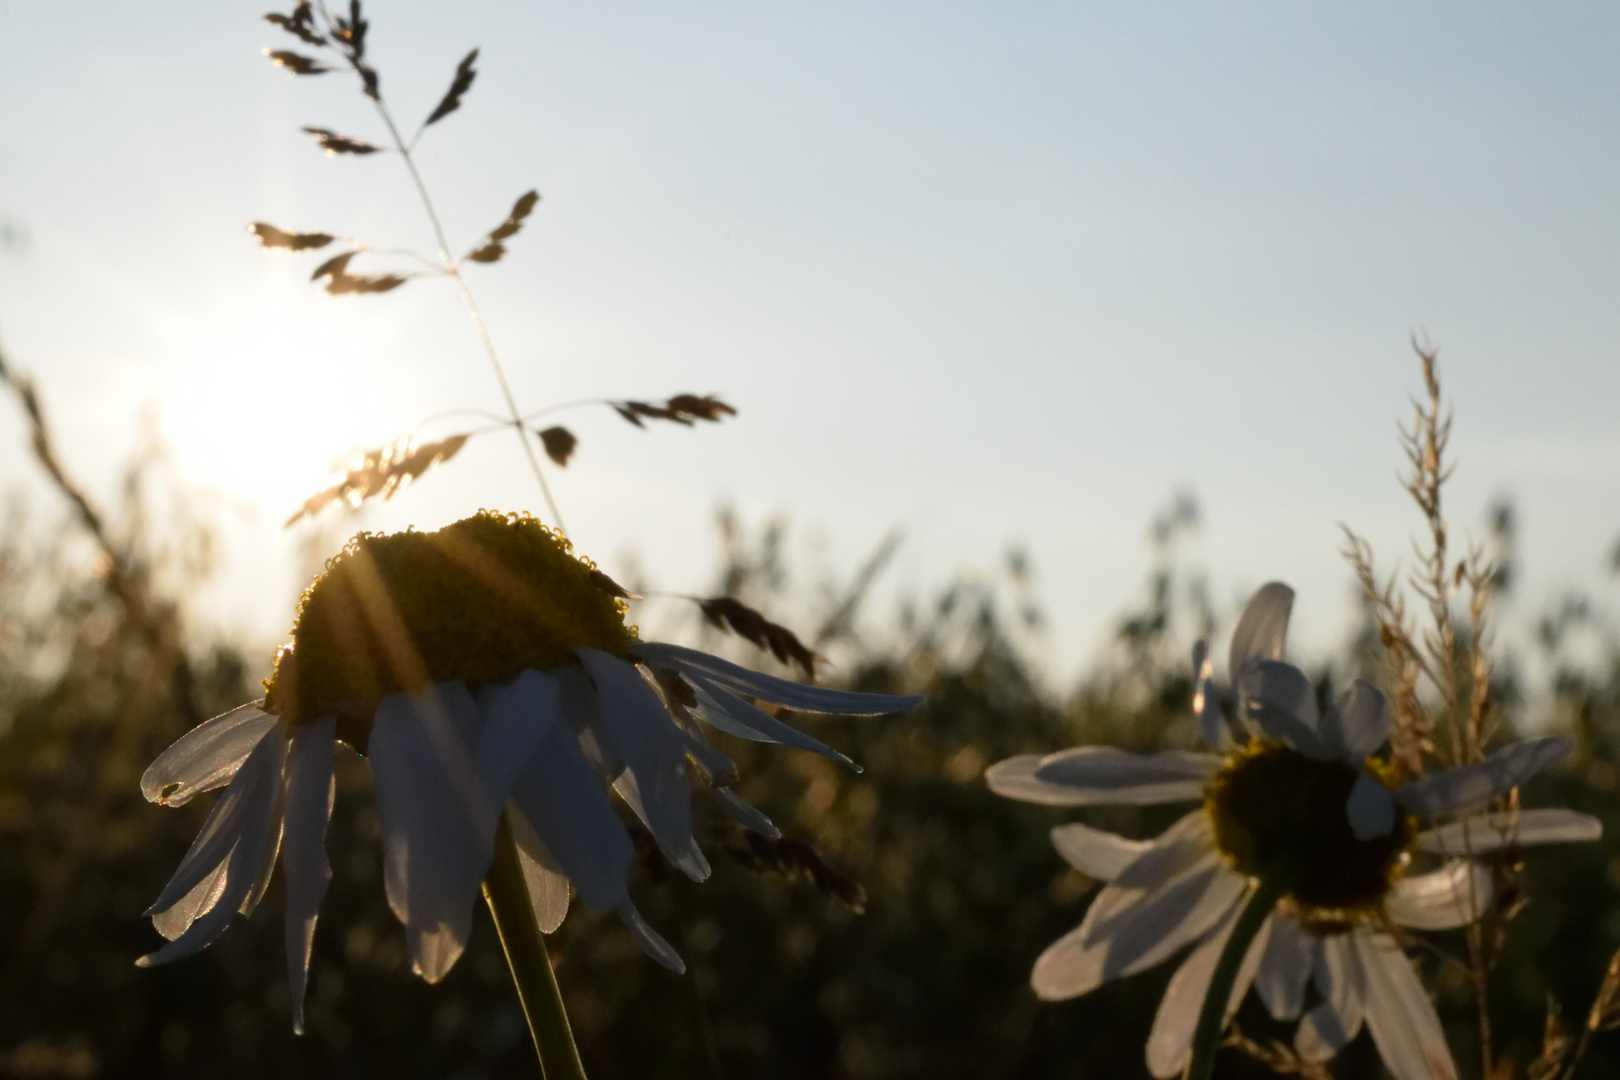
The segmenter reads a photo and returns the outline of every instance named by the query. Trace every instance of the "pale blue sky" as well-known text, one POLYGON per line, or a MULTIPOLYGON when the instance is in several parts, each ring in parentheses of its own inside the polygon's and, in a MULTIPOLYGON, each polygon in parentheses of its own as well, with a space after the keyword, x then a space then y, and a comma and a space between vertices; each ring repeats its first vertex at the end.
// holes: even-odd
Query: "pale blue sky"
MULTIPOLYGON (((635 433, 606 411, 570 417, 583 449, 556 487, 575 540, 610 568, 632 548, 668 589, 699 587, 712 564, 711 507, 725 497, 756 518, 777 510, 826 537, 832 559, 851 564, 895 524, 910 536, 893 583, 922 588, 963 567, 992 567, 1010 540, 1031 548, 1054 620, 1053 662, 1069 669, 1090 654, 1143 575, 1145 523, 1177 488, 1196 489, 1208 516, 1199 552, 1223 600, 1274 576, 1297 584, 1304 641, 1324 650, 1342 633, 1349 610, 1336 523, 1368 531, 1386 557, 1402 553, 1413 520, 1395 485, 1394 422, 1419 384, 1406 337, 1421 326, 1439 343, 1458 411, 1456 521, 1476 533, 1488 499, 1509 494, 1521 507, 1528 590, 1522 602, 1603 580, 1603 556, 1620 529, 1620 9, 1611 4, 652 4, 375 3, 371 51, 399 115, 425 116, 467 48, 481 46, 480 76, 464 107, 423 139, 423 165, 455 243, 471 243, 529 186, 545 197, 505 264, 468 271, 522 402, 718 391, 743 412, 722 428, 635 433)), ((241 231, 254 218, 427 248, 431 240, 396 159, 328 160, 296 128, 311 123, 374 139, 382 132, 345 76, 294 80, 256 55, 284 43, 254 4, 9 4, 0 54, 0 214, 27 227, 29 250, 0 257, 0 336, 50 395, 70 459, 104 492, 149 405, 196 476, 226 494, 235 560, 216 617, 266 635, 287 622, 295 586, 278 523, 346 448, 379 443, 446 405, 496 406, 495 389, 448 285, 420 280, 387 297, 331 299, 303 281, 314 262, 260 252, 241 231)), ((371 519, 373 527, 432 526, 481 506, 540 508, 514 447, 492 436, 371 519)), ((0 482, 12 486, 29 471, 10 410, 0 420, 0 482)))

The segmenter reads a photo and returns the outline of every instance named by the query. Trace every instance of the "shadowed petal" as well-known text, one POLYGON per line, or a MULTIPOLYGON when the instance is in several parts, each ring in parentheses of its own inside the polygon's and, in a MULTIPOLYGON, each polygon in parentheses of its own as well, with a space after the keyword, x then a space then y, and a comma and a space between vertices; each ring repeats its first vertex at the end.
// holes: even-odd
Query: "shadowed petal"
POLYGON ((1568 754, 1574 747, 1569 738, 1545 736, 1511 744, 1497 751, 1483 762, 1440 771, 1407 783, 1395 791, 1395 799, 1412 813, 1432 817, 1467 813, 1484 808, 1494 799, 1520 785, 1550 764, 1568 754))
POLYGON ((1057 851, 1070 865, 1090 877, 1105 881, 1112 881, 1128 866, 1151 846, 1149 842, 1131 840, 1078 823, 1070 823, 1054 827, 1051 832, 1051 839, 1057 851))
POLYGON ((1327 1061, 1352 1040, 1361 1029, 1366 988, 1360 960, 1350 943, 1350 938, 1360 931, 1337 934, 1320 939, 1313 968, 1313 977, 1323 1001, 1308 1012, 1296 1032, 1295 1050, 1308 1061, 1319 1063, 1327 1061))
POLYGON ((155 759, 140 779, 142 794, 149 801, 170 806, 181 806, 197 794, 228 783, 260 740, 276 723, 276 717, 259 709, 260 701, 241 706, 211 719, 190 730, 155 759))
MULTIPOLYGON (((262 875, 266 852, 281 835, 282 773, 287 743, 284 737, 263 738, 243 765, 233 785, 242 782, 244 810, 225 866, 223 886, 208 889, 213 901, 205 909, 199 904, 188 927, 177 937, 153 953, 136 960, 139 967, 154 966, 191 956, 212 942, 225 930, 251 893, 262 875)), ((182 904, 194 898, 190 888, 179 897, 182 904)), ((212 877, 214 869, 203 877, 212 877)))
POLYGON ((610 911, 626 900, 626 878, 634 847, 598 778, 586 762, 568 725, 556 725, 515 781, 511 797, 584 902, 595 910, 610 911))
POLYGON ((695 881, 703 881, 710 870, 693 837, 690 784, 684 749, 664 703, 636 667, 604 651, 584 648, 575 651, 596 689, 599 719, 605 739, 626 767, 613 783, 615 789, 651 832, 664 856, 695 881))
POLYGON ((1374 752, 1387 738, 1392 719, 1385 696, 1369 683, 1357 678, 1322 719, 1319 730, 1324 743, 1328 749, 1352 764, 1360 765, 1363 759, 1374 752))
POLYGON ((1271 934, 1255 980, 1256 991, 1274 1018, 1285 1021, 1297 1020, 1303 1009, 1305 987, 1312 970, 1315 939, 1303 930, 1295 919, 1279 915, 1272 919, 1271 934))
POLYGON ((1332 760, 1341 756, 1329 747, 1319 732, 1320 721, 1314 685, 1301 669, 1281 661, 1259 660, 1250 663, 1236 681, 1241 715, 1248 724, 1266 737, 1284 741, 1303 754, 1317 760, 1332 760))
POLYGON ((293 736, 286 766, 286 799, 284 813, 284 849, 283 864, 285 903, 286 959, 295 1033, 302 1033, 306 984, 318 911, 331 877, 324 844, 335 791, 334 775, 335 719, 328 717, 302 724, 293 736))
POLYGON ((1395 822, 1395 806, 1390 791, 1365 771, 1360 771, 1346 803, 1346 814, 1355 836, 1359 840, 1363 841, 1390 834, 1395 822))
POLYGON ((1420 850, 1445 855, 1485 854, 1507 846, 1526 847, 1552 843, 1596 841, 1602 837, 1602 822, 1597 818, 1566 809, 1519 810, 1516 814, 1479 815, 1419 834, 1416 844, 1420 850))
POLYGON ((695 688, 699 705, 697 716, 712 727, 732 735, 752 741, 776 743, 810 751, 855 766, 851 759, 767 713, 715 683, 700 676, 687 676, 695 688))
POLYGON ((765 814, 739 797, 727 787, 717 786, 709 790, 710 794, 723 811, 735 821, 751 831, 770 839, 779 839, 782 835, 780 831, 765 814))
MULTIPOLYGON (((1172 978, 1161 1001, 1146 1048, 1147 1063, 1152 1076, 1165 1079, 1180 1076, 1187 1065, 1198 1018, 1216 965, 1238 919, 1242 904, 1235 904, 1215 929, 1189 955, 1172 978)), ((1278 920, 1274 916, 1266 921, 1251 943, 1229 993, 1226 1015, 1227 1020, 1234 1014, 1254 979, 1274 923, 1278 920)))
POLYGON ((1437 871, 1403 878, 1396 882, 1385 902, 1385 910, 1390 919, 1398 925, 1425 930, 1441 930, 1461 927, 1476 920, 1489 904, 1493 895, 1491 874, 1484 866, 1469 860, 1456 860, 1437 871))
POLYGON ((1250 660, 1281 660, 1285 653, 1285 644, 1294 591, 1282 582, 1272 582, 1261 587, 1251 598, 1234 630, 1229 652, 1229 678, 1235 683, 1250 660))
POLYGON ((1366 1022, 1385 1066, 1395 1080, 1456 1080, 1456 1072, 1439 1019, 1409 960, 1389 935, 1362 931, 1351 934, 1366 980, 1366 1022))
POLYGON ((688 676, 700 675, 731 690, 800 711, 845 715, 880 715, 911 710, 922 703, 922 696, 858 693, 796 683, 756 672, 703 652, 669 644, 637 641, 633 646, 634 653, 651 661, 673 667, 688 676))
POLYGON ((686 969, 684 962, 668 942, 648 925, 633 905, 627 899, 616 908, 615 912, 646 954, 676 974, 684 974, 686 969))
POLYGON ((1222 760, 1218 755, 1171 750, 1152 754, 1135 754, 1112 747, 1088 746, 1068 750, 1047 756, 1036 769, 1033 778, 1042 783, 1059 785, 1085 795, 1085 801, 1070 805, 1126 804, 1143 805, 1202 798, 1204 785, 1219 768, 1222 760))
POLYGON ((565 920, 570 898, 570 883, 555 857, 540 838, 531 824, 514 802, 508 802, 508 820, 518 852, 520 866, 537 924, 543 933, 552 934, 565 920))
POLYGON ((461 683, 444 683, 419 696, 396 692, 382 699, 377 708, 368 749, 381 828, 386 894, 396 916, 406 926, 408 947, 416 969, 430 984, 443 976, 459 957, 470 929, 474 906, 493 855, 493 831, 485 793, 479 790, 472 751, 462 732, 478 724, 478 705, 461 683))

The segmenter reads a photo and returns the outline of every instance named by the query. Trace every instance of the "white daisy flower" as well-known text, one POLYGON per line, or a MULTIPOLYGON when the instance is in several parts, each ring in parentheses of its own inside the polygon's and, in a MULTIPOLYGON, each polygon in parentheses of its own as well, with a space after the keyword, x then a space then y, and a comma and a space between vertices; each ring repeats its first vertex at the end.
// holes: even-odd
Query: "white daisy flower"
POLYGON ((1135 974, 1193 946, 1168 986, 1147 1045, 1147 1063, 1154 1077, 1178 1077, 1187 1066, 1203 1002, 1224 949, 1263 882, 1285 882, 1254 935, 1237 971, 1225 1009, 1229 1018, 1252 984, 1273 1016, 1288 1021, 1302 1016, 1308 981, 1322 997, 1299 1025, 1295 1046, 1306 1059, 1325 1062, 1366 1025, 1396 1080, 1456 1077, 1436 1013, 1393 931, 1397 926, 1436 931, 1474 922, 1490 899, 1491 875, 1470 857, 1503 847, 1598 839, 1598 819, 1559 809, 1522 811, 1510 819, 1485 813, 1493 802, 1569 751, 1569 740, 1548 736, 1508 745, 1483 761, 1392 786, 1383 763, 1370 756, 1387 737, 1392 718, 1381 692, 1359 680, 1322 716, 1309 678, 1281 659, 1294 592, 1274 582, 1252 597, 1233 635, 1230 655, 1237 709, 1250 740, 1239 746, 1221 716, 1205 646, 1194 651, 1195 708, 1203 737, 1218 753, 1171 751, 1145 755, 1097 746, 1005 759, 985 774, 991 789, 1009 798, 1060 806, 1203 802, 1153 841, 1133 841, 1077 823, 1058 826, 1051 835, 1060 854, 1079 871, 1106 882, 1078 928, 1046 949, 1033 968, 1032 985, 1040 997, 1053 1001, 1083 995, 1110 979, 1135 974), (1414 851, 1441 857, 1439 870, 1407 876, 1414 851), (1418 817, 1459 819, 1419 832, 1418 817))
POLYGON ((775 679, 697 650, 637 640, 617 588, 534 518, 481 513, 436 532, 357 536, 302 598, 291 645, 281 651, 265 697, 199 725, 162 753, 141 779, 150 801, 177 807, 204 791, 227 786, 179 867, 148 913, 168 943, 137 962, 144 966, 188 957, 213 942, 237 913, 252 914, 281 855, 286 893, 287 960, 295 1027, 299 1029, 315 922, 330 876, 323 844, 333 801, 335 747, 344 741, 368 756, 375 787, 388 901, 406 929, 414 970, 431 983, 442 977, 462 953, 503 810, 510 822, 538 923, 548 933, 563 922, 572 889, 590 908, 615 911, 649 956, 680 972, 681 958, 640 916, 626 892, 633 841, 609 801, 610 786, 643 824, 667 859, 696 881, 711 869, 693 836, 692 771, 725 813, 756 833, 779 835, 767 817, 731 792, 734 764, 706 741, 694 718, 729 734, 848 759, 748 701, 752 698, 805 712, 872 715, 911 709, 921 698, 845 692, 775 679))

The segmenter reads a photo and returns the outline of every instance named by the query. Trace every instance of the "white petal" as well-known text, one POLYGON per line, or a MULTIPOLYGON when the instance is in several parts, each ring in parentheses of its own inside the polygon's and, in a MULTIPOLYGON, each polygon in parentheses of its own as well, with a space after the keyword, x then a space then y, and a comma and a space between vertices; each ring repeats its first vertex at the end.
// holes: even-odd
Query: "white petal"
MULTIPOLYGON (((1179 1077, 1187 1066, 1193 1037, 1214 970, 1242 910, 1242 904, 1234 906, 1218 926, 1189 955, 1172 978, 1161 1001, 1146 1048, 1147 1064, 1152 1075, 1159 1078, 1179 1077)), ((1252 941, 1236 976, 1228 997, 1226 1019, 1234 1014, 1256 976, 1275 918, 1265 922, 1252 941)))
POLYGON ((1178 877, 1207 862, 1213 852, 1212 837, 1208 816, 1201 809, 1185 816, 1148 844, 1144 851, 1120 871, 1113 881, 1102 889, 1089 907, 1080 929, 1085 936, 1144 899, 1148 895, 1178 877))
POLYGON ((1388 789, 1364 771, 1360 771, 1346 803, 1346 814, 1357 839, 1363 841, 1390 834, 1395 821, 1395 808, 1393 799, 1388 789))
POLYGON ((989 767, 984 775, 988 787, 997 794, 1009 798, 1047 805, 1068 806, 1089 805, 1091 801, 1090 793, 1036 779, 1035 774, 1045 759, 1044 755, 1026 754, 1006 759, 989 767))
POLYGON ((911 710, 922 703, 922 696, 858 693, 796 683, 759 673, 706 653, 669 644, 637 641, 633 646, 634 653, 649 660, 672 667, 689 676, 702 676, 731 690, 800 711, 845 715, 880 715, 911 710))
POLYGON ((287 760, 283 863, 286 925, 286 958, 295 1032, 302 1033, 305 992, 317 915, 331 876, 324 843, 335 792, 334 769, 335 721, 329 717, 302 724, 293 737, 287 760))
POLYGON ((1229 676, 1235 683, 1250 660, 1281 660, 1284 655, 1286 635, 1295 591, 1281 582, 1272 582, 1262 587, 1251 597, 1234 631, 1229 652, 1229 676))
POLYGON ((1331 935, 1320 940, 1313 969, 1314 980, 1323 1000, 1308 1013, 1296 1031, 1295 1046, 1297 1052, 1309 1062, 1326 1062, 1354 1038, 1362 1026, 1366 992, 1361 962, 1349 940, 1357 931, 1350 933, 1331 935))
POLYGON ((1249 663, 1236 682, 1240 712, 1244 720, 1267 737, 1284 741, 1303 754, 1317 760, 1333 760, 1341 755, 1330 749, 1318 730, 1320 721, 1314 685, 1301 669, 1281 661, 1261 660, 1249 663))
POLYGON ((225 886, 228 860, 222 860, 208 876, 204 878, 181 899, 166 909, 153 914, 149 912, 154 928, 166 939, 172 941, 179 937, 199 915, 213 907, 219 899, 225 886))
POLYGON ((613 783, 616 790, 649 829, 665 857, 695 881, 702 881, 710 870, 693 837, 690 784, 683 747, 664 703, 635 667, 605 651, 582 648, 575 652, 596 687, 599 717, 604 738, 627 767, 613 783))
POLYGON ((514 783, 512 798, 585 903, 596 910, 612 911, 626 899, 626 878, 634 847, 597 777, 586 762, 575 739, 565 725, 557 725, 514 783))
POLYGON ((272 803, 278 796, 281 780, 280 774, 286 740, 278 733, 275 737, 261 740, 249 755, 247 764, 235 774, 226 791, 216 802, 173 876, 146 912, 149 916, 168 909, 189 894, 227 860, 244 835, 245 827, 256 821, 264 806, 272 803))
POLYGON ((1090 877, 1105 881, 1112 881, 1139 856, 1150 848, 1149 842, 1130 840, 1077 822, 1053 827, 1050 838, 1058 852, 1069 864, 1090 877))
POLYGON ((142 795, 150 801, 170 806, 182 805, 198 793, 216 788, 229 782, 260 740, 276 723, 276 717, 262 711, 257 702, 241 706, 198 725, 170 746, 150 765, 141 778, 142 795))
MULTIPOLYGON (((238 912, 245 917, 250 917, 267 890, 278 858, 283 830, 283 818, 280 805, 267 842, 261 848, 257 857, 258 861, 249 890, 238 905, 238 912)), ((283 793, 278 791, 278 797, 283 793)))
POLYGON ((1511 814, 1478 815, 1417 835, 1417 845, 1420 850, 1440 854, 1459 855, 1489 853, 1508 846, 1525 847, 1554 843, 1595 841, 1601 838, 1602 824, 1598 818, 1565 809, 1534 809, 1511 814))
MULTIPOLYGON (((195 954, 221 934, 258 883, 264 867, 266 853, 281 830, 282 789, 281 778, 286 746, 284 737, 262 739, 240 771, 249 776, 250 797, 244 798, 245 812, 225 867, 224 880, 207 909, 199 908, 185 931, 158 950, 137 960, 137 966, 147 967, 167 963, 195 954)), ((193 897, 189 888, 179 902, 184 904, 193 897)))
POLYGON ((1362 931, 1351 934, 1366 980, 1366 1023, 1393 1080, 1455 1080, 1457 1074, 1438 1017, 1409 960, 1389 935, 1362 931))
POLYGON ((645 953, 659 963, 677 974, 685 974, 685 963, 665 939, 650 927, 627 899, 614 910, 645 953))
POLYGON ((766 815, 739 797, 727 787, 717 786, 709 790, 716 803, 734 820, 751 831, 770 839, 779 839, 782 833, 766 815))
POLYGON ((1038 996, 1046 1000, 1059 1000, 1084 994, 1107 980, 1132 974, 1162 962, 1217 923, 1241 897, 1248 883, 1223 867, 1213 853, 1195 868, 1107 920, 1105 927, 1082 926, 1044 951, 1032 971, 1031 983, 1038 996))
POLYGON ((397 693, 384 697, 377 707, 368 749, 381 828, 386 892, 392 910, 406 927, 408 947, 416 970, 430 983, 442 977, 457 960, 466 941, 480 887, 493 856, 493 825, 489 822, 488 795, 479 790, 472 749, 464 739, 469 714, 476 730, 478 705, 460 683, 443 683, 420 695, 397 693))
POLYGON ((1424 930, 1441 930, 1461 927, 1476 920, 1491 901, 1493 894, 1491 875, 1485 867, 1469 860, 1456 860, 1437 871, 1403 878, 1396 882, 1385 902, 1385 910, 1391 920, 1399 925, 1424 930))
POLYGON ((1135 754, 1112 747, 1085 746, 1046 756, 1034 772, 1035 781, 1068 788, 1085 798, 1069 805, 1127 804, 1143 805, 1202 798, 1205 783, 1219 769, 1222 759, 1217 755, 1172 750, 1151 754, 1135 754))
POLYGON ((697 715, 706 723, 731 735, 753 741, 783 744, 810 751, 855 766, 851 759, 774 717, 715 683, 699 676, 691 676, 699 704, 697 715))
POLYGON ((1523 783, 1548 765, 1566 755, 1574 746, 1568 738, 1545 736, 1511 744, 1497 751, 1483 762, 1440 771, 1407 783, 1396 791, 1395 798, 1412 813, 1429 817, 1467 813, 1486 807, 1491 801, 1523 783))
POLYGON ((1392 720, 1386 698, 1379 690, 1363 680, 1357 678, 1322 719, 1318 732, 1329 749, 1357 767, 1387 739, 1392 720))
POLYGON ((1256 991, 1273 1017, 1285 1021, 1297 1020, 1303 1009, 1305 987, 1311 973, 1315 939, 1301 928, 1296 919, 1279 915, 1273 918, 1270 937, 1255 979, 1256 991))
POLYGON ((488 802, 485 811, 493 823, 518 774, 533 756, 560 717, 560 686, 552 676, 533 670, 525 670, 505 686, 490 687, 480 694, 480 705, 485 721, 477 739, 476 768, 479 784, 488 802))
POLYGON ((569 879, 561 872, 560 865, 515 803, 508 803, 508 820, 518 852, 520 865, 529 898, 540 930, 547 934, 555 932, 565 919, 570 899, 569 879))

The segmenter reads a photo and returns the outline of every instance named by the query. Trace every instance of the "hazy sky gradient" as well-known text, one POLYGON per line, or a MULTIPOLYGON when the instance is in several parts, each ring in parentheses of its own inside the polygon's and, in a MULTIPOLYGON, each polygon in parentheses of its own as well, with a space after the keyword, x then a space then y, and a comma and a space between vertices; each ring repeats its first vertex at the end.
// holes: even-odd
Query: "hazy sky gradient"
MULTIPOLYGON (((1591 4, 964 4, 374 3, 371 52, 401 118, 425 116, 469 47, 484 50, 467 105, 424 137, 422 163, 454 243, 469 244, 531 186, 545 197, 505 263, 468 271, 522 403, 719 391, 743 413, 720 428, 635 432, 605 410, 567 417, 583 447, 556 487, 575 540, 610 569, 632 549, 667 589, 699 588, 712 564, 712 506, 729 498, 752 520, 777 511, 826 536, 832 560, 852 565, 895 524, 909 535, 893 584, 920 589, 963 567, 993 568, 1010 541, 1030 547, 1054 621, 1053 659, 1066 669, 1086 658, 1141 583, 1146 522, 1180 488, 1195 490, 1208 514, 1199 551, 1223 602, 1274 576, 1297 584, 1304 641, 1325 650, 1343 633, 1349 609, 1336 523, 1354 524, 1394 557, 1416 523, 1395 485, 1394 423, 1419 383, 1406 338, 1421 327, 1438 343, 1458 411, 1455 521, 1477 535, 1488 500, 1507 494, 1522 511, 1526 610, 1566 587, 1595 583, 1620 525, 1620 7, 1591 4)), ((348 76, 293 79, 257 55, 289 41, 258 19, 262 4, 11 4, 0 50, 0 215, 27 228, 28 249, 0 255, 0 341, 44 386, 70 460, 106 493, 145 408, 155 409, 188 470, 225 494, 235 558, 219 618, 266 635, 287 623, 296 586, 281 520, 345 450, 380 443, 447 405, 498 407, 494 384, 448 284, 420 280, 389 296, 331 299, 304 281, 317 258, 263 253, 241 231, 253 219, 430 249, 432 240, 397 159, 327 160, 297 128, 310 123, 373 139, 383 134, 348 76)), ((482 506, 541 508, 510 436, 487 436, 368 523, 433 526, 482 506)), ((0 420, 0 483, 30 472, 11 409, 0 420)))

